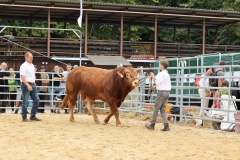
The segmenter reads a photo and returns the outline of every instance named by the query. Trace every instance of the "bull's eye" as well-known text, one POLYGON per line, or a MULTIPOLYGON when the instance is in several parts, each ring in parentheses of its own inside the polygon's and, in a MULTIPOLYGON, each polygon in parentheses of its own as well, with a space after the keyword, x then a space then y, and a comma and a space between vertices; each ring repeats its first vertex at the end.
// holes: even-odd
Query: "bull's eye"
POLYGON ((126 73, 126 77, 130 77, 130 74, 128 73, 126 73))

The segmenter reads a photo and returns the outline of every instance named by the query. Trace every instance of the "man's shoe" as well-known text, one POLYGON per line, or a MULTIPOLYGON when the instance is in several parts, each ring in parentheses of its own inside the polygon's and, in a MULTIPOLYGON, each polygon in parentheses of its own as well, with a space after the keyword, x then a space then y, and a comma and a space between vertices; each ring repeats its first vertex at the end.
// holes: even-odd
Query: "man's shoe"
POLYGON ((14 113, 14 114, 18 114, 18 109, 16 109, 14 113))
POLYGON ((40 119, 35 116, 31 116, 30 119, 30 120, 37 121, 41 121, 41 119, 40 119))
POLYGON ((150 130, 154 130, 155 124, 147 124, 149 123, 145 124, 145 127, 150 130))
POLYGON ((22 122, 29 122, 31 121, 26 118, 28 117, 24 118, 23 117, 22 122))
POLYGON ((164 128, 160 130, 165 131, 170 131, 169 124, 167 123, 168 124, 164 124, 164 128))

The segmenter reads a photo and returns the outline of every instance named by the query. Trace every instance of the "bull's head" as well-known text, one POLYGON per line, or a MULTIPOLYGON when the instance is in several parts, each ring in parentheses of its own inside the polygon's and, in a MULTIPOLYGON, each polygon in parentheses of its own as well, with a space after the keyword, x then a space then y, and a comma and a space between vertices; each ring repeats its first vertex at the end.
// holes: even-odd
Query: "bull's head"
POLYGON ((135 87, 139 85, 139 80, 137 79, 139 74, 141 71, 142 70, 136 70, 132 67, 126 67, 122 70, 117 72, 120 77, 125 79, 125 80, 129 82, 129 84, 133 87, 135 87))

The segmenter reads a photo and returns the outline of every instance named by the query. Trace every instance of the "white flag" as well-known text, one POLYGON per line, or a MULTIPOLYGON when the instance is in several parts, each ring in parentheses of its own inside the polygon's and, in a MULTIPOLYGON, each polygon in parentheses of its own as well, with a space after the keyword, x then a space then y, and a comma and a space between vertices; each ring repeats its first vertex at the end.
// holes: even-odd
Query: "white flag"
POLYGON ((81 29, 82 26, 82 17, 83 11, 82 4, 82 0, 80 0, 80 15, 78 19, 77 20, 78 24, 81 29))

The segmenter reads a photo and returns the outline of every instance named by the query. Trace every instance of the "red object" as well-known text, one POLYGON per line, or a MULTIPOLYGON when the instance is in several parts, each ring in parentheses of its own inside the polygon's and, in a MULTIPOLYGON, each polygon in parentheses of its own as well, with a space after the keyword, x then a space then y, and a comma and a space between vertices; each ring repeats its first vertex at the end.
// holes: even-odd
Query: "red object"
POLYGON ((197 74, 195 80, 195 86, 199 86, 198 87, 200 86, 199 81, 200 83, 201 75, 199 74, 197 74))

